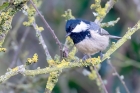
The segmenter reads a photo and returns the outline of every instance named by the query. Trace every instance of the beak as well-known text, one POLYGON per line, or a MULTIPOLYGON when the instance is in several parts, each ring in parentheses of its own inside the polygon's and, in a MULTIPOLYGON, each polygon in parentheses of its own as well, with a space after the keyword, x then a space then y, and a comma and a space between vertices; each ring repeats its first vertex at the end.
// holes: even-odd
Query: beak
POLYGON ((65 37, 67 37, 72 33, 67 33, 65 37))

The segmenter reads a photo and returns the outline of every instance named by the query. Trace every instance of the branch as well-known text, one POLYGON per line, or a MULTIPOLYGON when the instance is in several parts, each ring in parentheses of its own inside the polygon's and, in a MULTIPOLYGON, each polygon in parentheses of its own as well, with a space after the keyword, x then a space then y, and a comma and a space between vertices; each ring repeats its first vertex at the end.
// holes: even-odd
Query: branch
POLYGON ((98 24, 100 24, 106 15, 114 5, 117 1, 118 0, 111 0, 107 2, 104 8, 101 8, 100 2, 102 1, 100 0, 95 0, 95 4, 93 4, 91 5, 91 9, 94 8, 95 8, 95 10, 97 13, 98 14, 96 20, 94 21, 98 24))
POLYGON ((76 62, 77 61, 73 62, 63 62, 60 64, 56 66, 58 67, 48 67, 40 69, 30 70, 26 70, 24 65, 18 66, 12 69, 9 69, 8 72, 5 73, 5 75, 0 76, 0 81, 1 83, 7 80, 11 77, 20 73, 24 75, 25 77, 25 75, 29 76, 33 76, 41 74, 45 74, 53 72, 67 68, 77 67, 88 66, 92 65, 92 64, 96 65, 94 64, 99 63, 99 60, 96 60, 93 62, 94 61, 90 62, 78 62, 80 61, 76 62))

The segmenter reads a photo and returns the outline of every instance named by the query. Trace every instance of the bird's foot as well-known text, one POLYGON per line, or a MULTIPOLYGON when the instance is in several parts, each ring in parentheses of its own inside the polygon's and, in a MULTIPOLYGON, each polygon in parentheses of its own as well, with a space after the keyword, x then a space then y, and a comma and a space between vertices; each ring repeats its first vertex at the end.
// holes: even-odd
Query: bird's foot
POLYGON ((100 60, 104 59, 103 58, 103 54, 101 50, 100 52, 100 60))
POLYGON ((83 55, 85 56, 81 59, 84 61, 90 57, 87 55, 83 55))

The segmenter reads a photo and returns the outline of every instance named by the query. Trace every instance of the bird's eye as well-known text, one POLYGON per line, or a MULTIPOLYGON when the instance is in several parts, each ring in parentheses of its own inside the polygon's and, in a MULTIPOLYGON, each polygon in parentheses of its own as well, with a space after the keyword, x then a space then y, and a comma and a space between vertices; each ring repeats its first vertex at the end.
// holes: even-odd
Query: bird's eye
POLYGON ((70 28, 73 30, 74 28, 75 27, 70 28))

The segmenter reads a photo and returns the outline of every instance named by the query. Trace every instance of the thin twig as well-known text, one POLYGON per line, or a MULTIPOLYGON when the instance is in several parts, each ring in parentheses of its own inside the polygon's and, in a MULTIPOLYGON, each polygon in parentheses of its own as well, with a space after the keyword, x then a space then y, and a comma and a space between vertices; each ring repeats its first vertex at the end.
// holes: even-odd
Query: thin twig
POLYGON ((98 71, 96 67, 97 66, 93 66, 94 70, 95 70, 99 80, 103 89, 105 93, 109 93, 108 92, 105 86, 99 73, 98 72, 98 71))
POLYGON ((62 52, 62 47, 61 43, 58 39, 54 32, 54 31, 49 25, 42 14, 40 12, 34 4, 32 0, 30 0, 31 3, 41 18, 45 24, 47 28, 48 28, 51 33, 53 37, 56 41, 56 44, 58 44, 61 52, 62 52))
POLYGON ((107 62, 113 70, 115 74, 119 79, 123 85, 127 93, 130 93, 124 81, 123 81, 118 73, 115 68, 110 61, 109 59, 107 62))
MULTIPOLYGON (((105 93, 109 93, 108 92, 105 86, 99 73, 98 72, 97 67, 96 69, 96 65, 95 67, 93 64, 92 69, 93 67, 99 80, 101 84, 102 88, 105 93)), ((90 59, 91 57, 91 55, 87 55, 89 56, 90 59)))
POLYGON ((36 34, 38 37, 40 44, 42 45, 45 52, 46 57, 51 58, 50 54, 48 50, 47 45, 46 45, 44 40, 42 36, 40 31, 37 29, 36 30, 37 26, 35 22, 33 22, 32 25, 34 28, 36 32, 36 34))
POLYGON ((21 49, 24 43, 27 36, 29 32, 30 28, 27 28, 24 33, 19 45, 17 50, 16 50, 12 61, 10 65, 10 68, 13 68, 17 61, 19 54, 21 51, 21 49))

